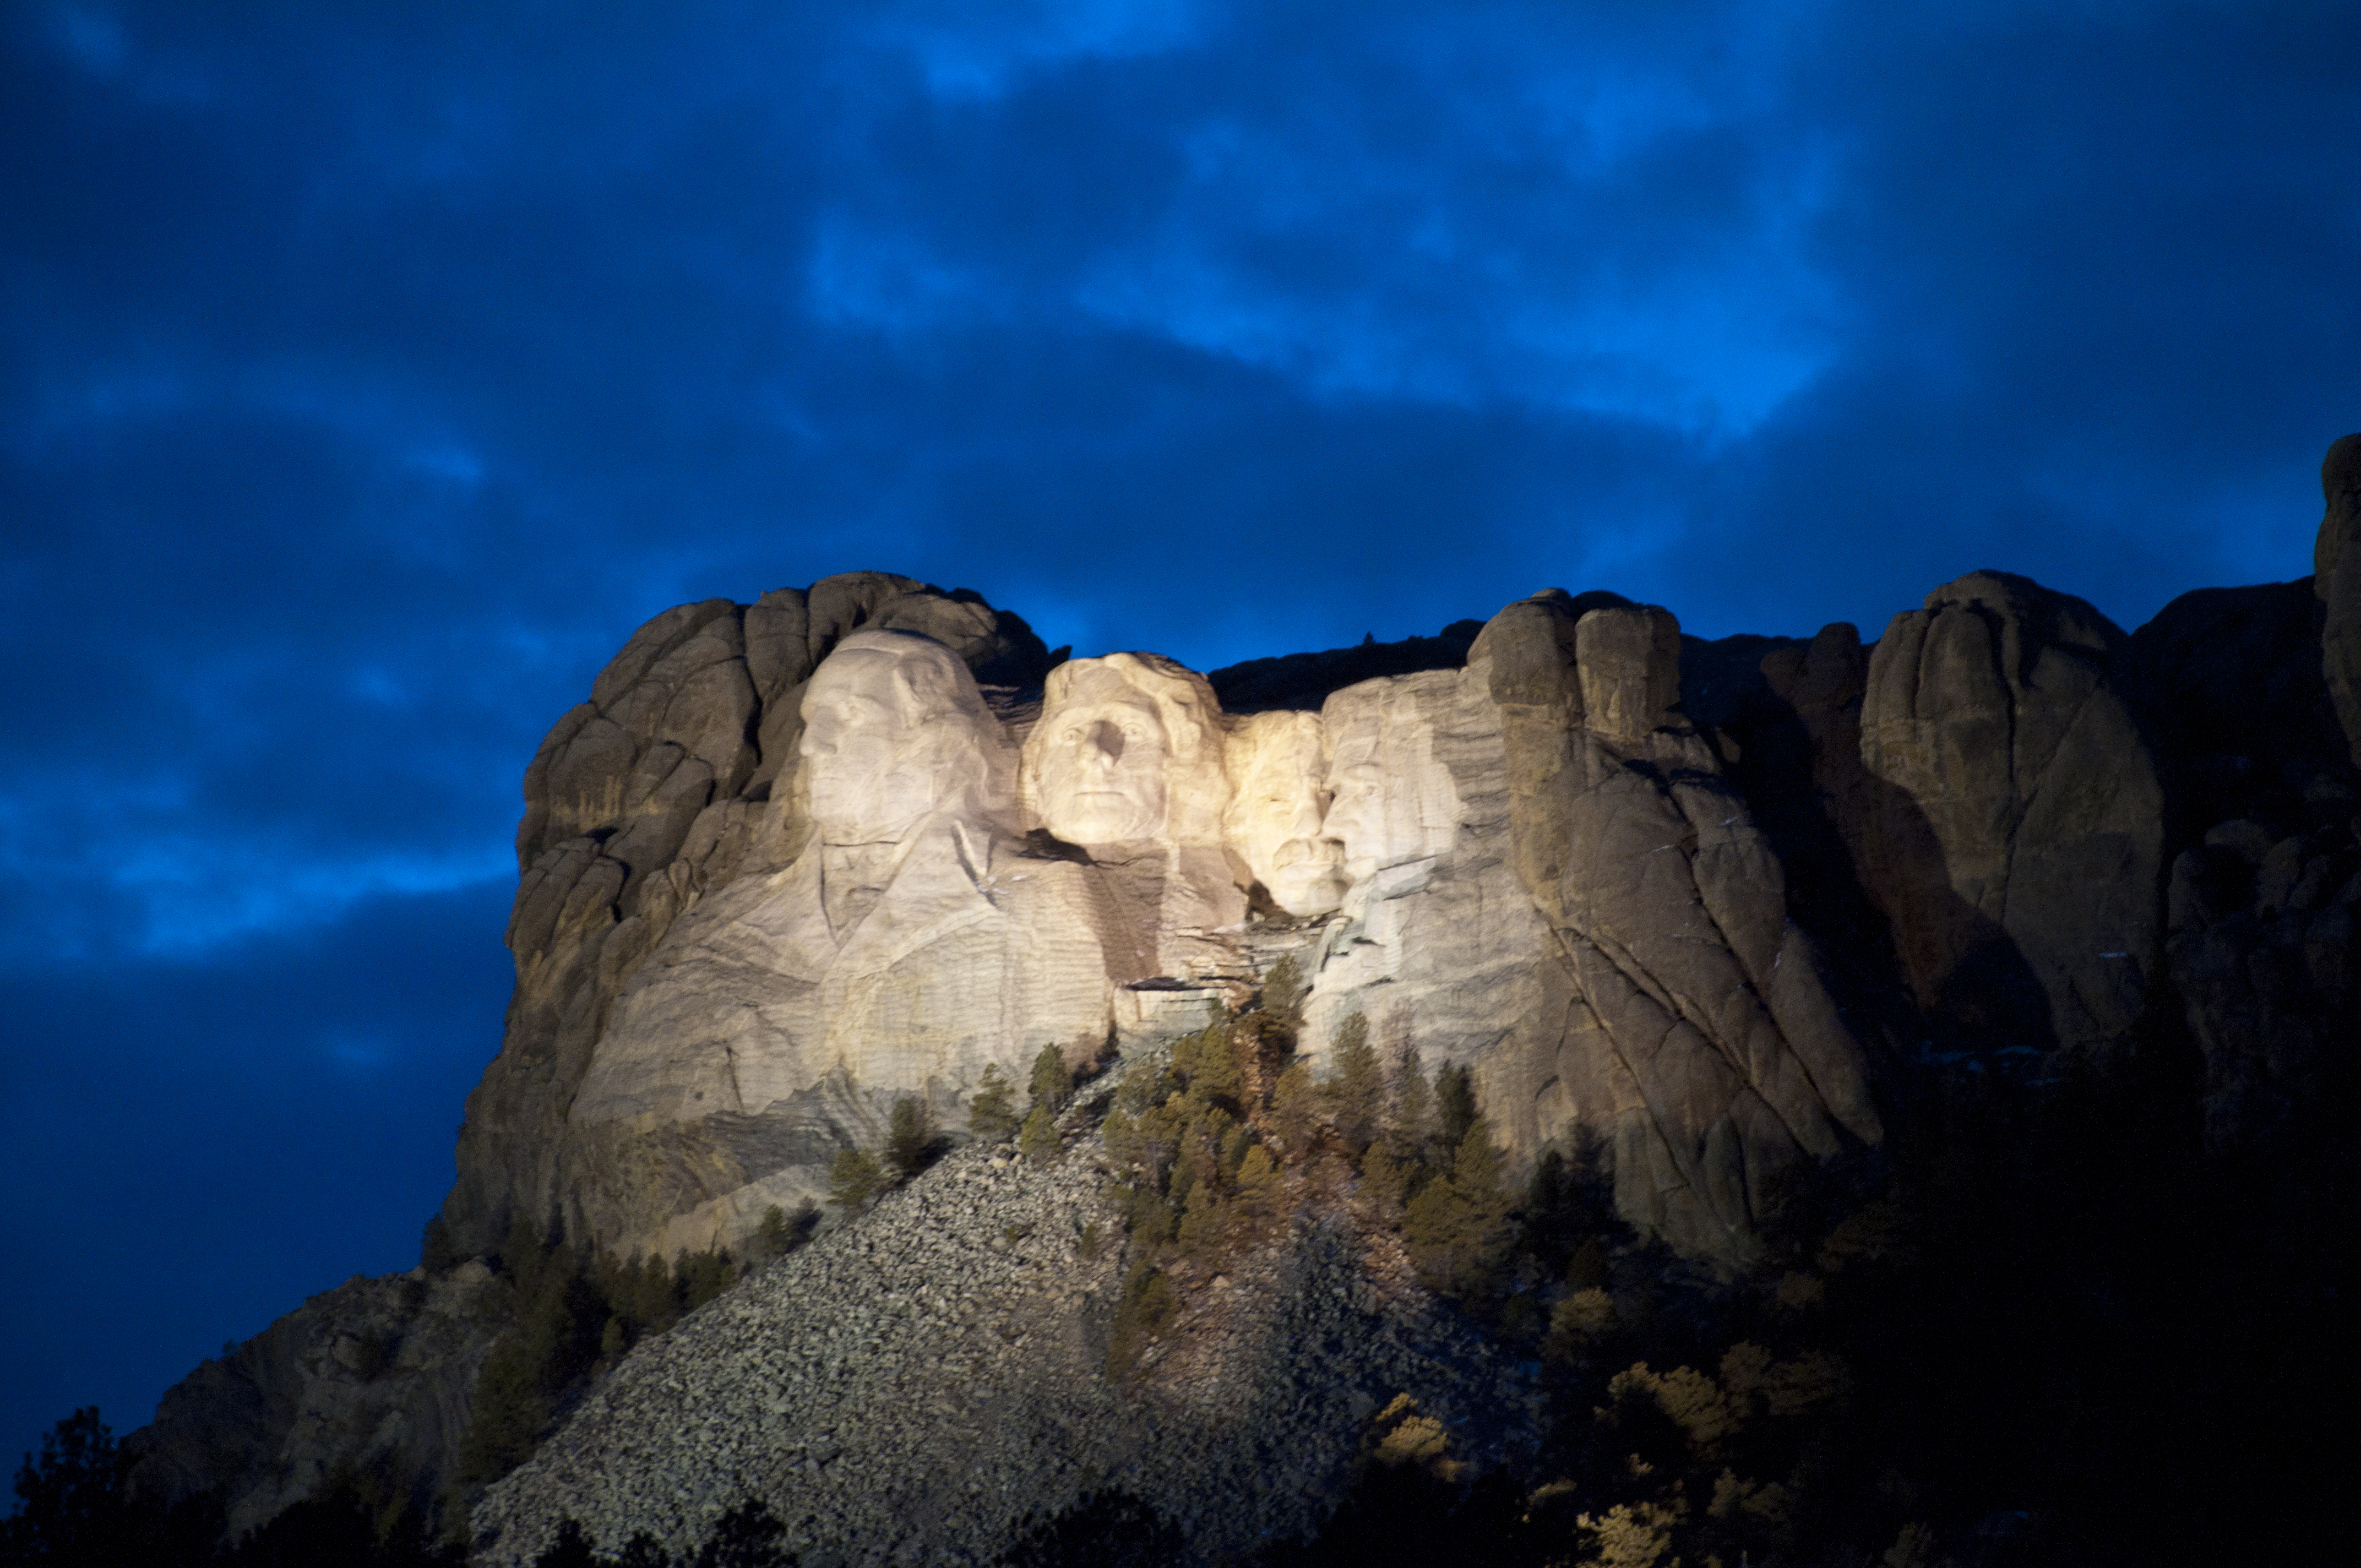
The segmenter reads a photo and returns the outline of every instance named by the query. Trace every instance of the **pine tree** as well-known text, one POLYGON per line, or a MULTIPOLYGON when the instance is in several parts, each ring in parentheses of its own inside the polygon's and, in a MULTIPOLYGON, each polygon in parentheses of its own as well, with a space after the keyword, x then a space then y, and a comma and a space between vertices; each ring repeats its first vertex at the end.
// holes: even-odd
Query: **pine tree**
POLYGON ((1202 1179, 1191 1187, 1176 1234, 1177 1245, 1184 1255, 1200 1257, 1208 1254, 1217 1245, 1228 1220, 1227 1206, 1222 1200, 1214 1183, 1202 1179))
POLYGON ((1037 1111, 1045 1108, 1052 1117, 1064 1109, 1071 1091, 1072 1079, 1060 1050, 1053 1044, 1042 1048, 1032 1068, 1028 1085, 1032 1107, 1037 1111))
POLYGON ((660 1330, 669 1327, 677 1318, 677 1308, 670 1271, 661 1256, 652 1253, 642 1258, 634 1268, 633 1315, 642 1327, 660 1330))
POLYGON ((1250 1129, 1243 1124, 1229 1125, 1222 1131, 1222 1124, 1216 1123, 1213 1127, 1219 1134, 1219 1167, 1224 1181, 1234 1185, 1238 1171, 1248 1151, 1256 1146, 1250 1129))
POLYGON ((521 1336, 513 1333, 502 1337, 487 1357, 479 1372, 471 1406, 469 1426, 460 1446, 460 1480, 468 1485, 485 1484, 504 1475, 530 1455, 552 1413, 535 1358, 521 1336))
POLYGON ((27 1453, 13 1482, 18 1511, 0 1520, 0 1559, 9 1563, 97 1564, 115 1560, 111 1553, 125 1545, 126 1458, 95 1406, 78 1409, 43 1435, 38 1464, 27 1453))
POLYGON ((1387 1148, 1398 1164, 1407 1167, 1422 1167, 1427 1163, 1437 1127, 1433 1094, 1423 1069, 1415 1044, 1405 1046, 1394 1077, 1391 1113, 1387 1128, 1387 1148))
POLYGON ((757 1263, 768 1261, 783 1255, 788 1248, 786 1214, 782 1205, 774 1203, 765 1207, 763 1217, 748 1247, 750 1261, 757 1263))
POLYGON ((635 1533, 626 1544, 620 1555, 614 1560, 614 1568, 672 1568, 671 1555, 653 1535, 642 1530, 635 1533))
POLYGON ((533 1562, 533 1568, 598 1568, 600 1561, 594 1553, 592 1543, 577 1520, 569 1517, 563 1519, 554 1541, 533 1562))
POLYGON ((1359 1163, 1362 1193, 1390 1223, 1398 1223, 1397 1211, 1411 1190, 1415 1168, 1393 1157, 1385 1140, 1379 1139, 1364 1151, 1359 1163))
POLYGON ((1025 1159, 1035 1166, 1045 1166, 1055 1161, 1062 1152, 1062 1145, 1052 1117, 1045 1105, 1037 1103, 1027 1116, 1020 1134, 1019 1151, 1025 1159))
POLYGON ((807 1197, 799 1202, 797 1210, 791 1215, 776 1203, 767 1207, 749 1249, 752 1262, 771 1261, 796 1250, 807 1241, 818 1222, 818 1212, 807 1197))
POLYGON ((1300 1023, 1302 1002, 1308 988, 1293 955, 1280 957, 1264 979, 1261 994, 1261 1006, 1291 1027, 1300 1023))
POLYGON ((1455 1153, 1451 1174, 1427 1182, 1409 1202, 1404 1214, 1403 1238, 1414 1266, 1430 1288, 1461 1298, 1480 1298, 1495 1290, 1513 1238, 1508 1196, 1501 1189, 1503 1161, 1480 1115, 1474 1120, 1455 1153))
POLYGON ((1246 1150, 1235 1175, 1237 1210, 1253 1220, 1268 1219, 1276 1212, 1284 1187, 1284 1175, 1266 1146, 1257 1142, 1246 1150))
POLYGON ((1119 1169, 1135 1168, 1142 1162, 1144 1152, 1136 1119, 1127 1113, 1119 1105, 1110 1110, 1102 1126, 1102 1138, 1109 1157, 1119 1169))
POLYGON ((1576 1521, 1579 1530, 1596 1543, 1596 1554, 1582 1560, 1599 1568, 1656 1568, 1673 1546, 1673 1529, 1679 1518, 1674 1508, 1644 1499, 1637 1504, 1617 1504, 1602 1515, 1580 1514, 1576 1521))
POLYGON ((907 1182, 925 1169, 931 1157, 934 1130, 927 1106, 915 1095, 902 1095, 895 1100, 891 1112, 886 1146, 886 1162, 897 1181, 907 1182))
POLYGON ((683 1254, 676 1266, 685 1311, 691 1311, 723 1294, 735 1282, 736 1277, 728 1251, 717 1248, 693 1255, 683 1254))
POLYGON ((1201 1102, 1237 1105, 1240 1089, 1240 1071, 1229 1028, 1218 1024, 1175 1044, 1173 1067, 1187 1080, 1190 1097, 1201 1102))
POLYGON ((1434 1096, 1437 1109, 1438 1135, 1446 1151, 1455 1151, 1478 1116, 1471 1073, 1465 1065, 1446 1064, 1436 1072, 1434 1096))
POLYGON ((1268 1104, 1278 1076, 1294 1053, 1295 1026, 1266 1010, 1257 1009, 1242 1015, 1231 1028, 1232 1046, 1239 1077, 1237 1102, 1249 1115, 1260 1113, 1268 1104))
POLYGON ((969 1104, 969 1130, 978 1143, 1004 1143, 1016 1135, 1021 1122, 1014 1104, 1012 1085, 997 1063, 987 1063, 969 1104))
POLYGON ((1269 1117, 1269 1125, 1284 1157, 1300 1161, 1310 1153, 1318 1131, 1322 1098, 1306 1064, 1299 1061, 1290 1064, 1279 1076, 1273 1093, 1269 1117))
POLYGON ((750 1499, 723 1516, 693 1561, 693 1568, 785 1568, 793 1560, 779 1545, 785 1527, 761 1500, 750 1499))
POLYGON ((1344 1020, 1334 1034, 1332 1072, 1324 1087, 1334 1124, 1356 1160, 1382 1130, 1386 1096, 1385 1078, 1377 1055, 1370 1044, 1367 1019, 1356 1012, 1344 1020))
POLYGON ((865 1151, 849 1147, 840 1150, 831 1165, 829 1201, 849 1215, 864 1210, 884 1187, 884 1174, 876 1158, 865 1151))
POLYGON ((767 1261, 784 1255, 790 1247, 788 1224, 785 1210, 780 1204, 767 1205, 755 1235, 752 1252, 758 1261, 767 1261))

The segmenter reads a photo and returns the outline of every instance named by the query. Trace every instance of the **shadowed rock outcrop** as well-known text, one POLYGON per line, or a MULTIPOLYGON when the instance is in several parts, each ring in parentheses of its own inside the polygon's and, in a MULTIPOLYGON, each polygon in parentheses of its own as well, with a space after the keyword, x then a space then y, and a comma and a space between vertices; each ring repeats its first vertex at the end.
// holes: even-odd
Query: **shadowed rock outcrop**
POLYGON ((1800 1158, 1834 1157, 1849 1139, 1873 1144, 1882 1136, 1866 1055, 1826 989, 1817 943, 1788 917, 1784 874, 1743 799, 1697 730, 1670 710, 1679 688, 1677 627, 1665 610, 1617 603, 1597 607, 1554 591, 1504 609, 1470 652, 1470 674, 1485 679, 1502 716, 1516 869, 1552 932, 1552 997, 1564 1024, 1554 1052, 1574 1116, 1612 1137, 1617 1204, 1629 1219, 1689 1250, 1742 1257, 1775 1175, 1800 1158))
POLYGON ((2168 952, 2171 977, 2203 1060, 2202 1109, 2206 1141, 2217 1150, 2268 1144, 2300 1113, 2318 1109, 2323 1091, 2353 1072, 2356 1007, 2356 924, 2361 921, 2361 852, 2347 829, 2279 836, 2253 818, 2219 823, 2176 859, 2171 871, 2168 952))
POLYGON ((434 1277, 421 1269, 407 1275, 352 1279, 313 1299, 167 1391, 153 1421, 128 1443, 138 1456, 133 1481, 141 1490, 170 1499, 218 1492, 232 1536, 261 1525, 340 1475, 374 1484, 388 1502, 432 1518, 467 1424, 477 1375, 497 1335, 514 1320, 514 1293, 481 1263, 470 1261, 434 1277))
POLYGON ((2141 714, 2126 636, 2088 604, 2010 574, 1979 572, 1934 591, 1922 609, 1895 617, 1870 660, 1861 719, 1863 764, 1891 792, 1873 801, 1862 840, 1867 885, 1890 919, 1903 969, 1921 1005, 1942 1025, 1983 1047, 2095 1050, 2125 1039, 2142 1013, 2158 953, 2165 804, 2161 768, 2141 714))
POLYGON ((2171 601, 2131 638, 2145 688, 2154 695, 2162 734, 2172 758, 2174 847, 2183 848, 2214 824, 2246 816, 2288 830, 2342 822, 2358 804, 2351 787, 2353 771, 2322 667, 2325 612, 2309 578, 2287 583, 2194 590, 2171 601))
POLYGON ((2331 446, 2322 467, 2322 482, 2325 509, 2315 548, 2314 587, 2325 609, 2322 650, 2323 674, 2354 762, 2361 766, 2361 433, 2343 437, 2331 446))
POLYGON ((2167 957, 2180 1013, 2202 1059, 2201 1088, 2205 1139, 2216 1151, 2276 1149, 2291 1127, 2349 1094, 2361 998, 2355 927, 2361 921, 2361 850, 2355 838, 2361 788, 2349 752, 2351 621, 2336 626, 2340 595, 2350 614, 2361 437, 2347 437, 2332 448, 2323 472, 2328 503, 2316 550, 2321 576, 2283 584, 2194 591, 2175 600, 2133 637, 2150 687, 2160 693, 2179 766, 2180 799, 2169 878, 2167 957))

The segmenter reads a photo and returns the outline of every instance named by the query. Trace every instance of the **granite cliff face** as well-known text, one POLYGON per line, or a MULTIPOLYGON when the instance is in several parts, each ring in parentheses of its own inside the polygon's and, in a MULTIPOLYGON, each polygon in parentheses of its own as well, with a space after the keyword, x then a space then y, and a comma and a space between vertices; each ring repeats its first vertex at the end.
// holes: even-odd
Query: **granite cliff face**
POLYGON ((2323 674, 2355 763, 2361 766, 2361 433, 2345 436, 2333 445, 2323 465, 2322 480, 2325 508, 2315 551, 2314 590, 2325 609, 2322 633, 2323 674))
MULTIPOLYGON (((520 977, 507 1046, 471 1101, 447 1222, 463 1246, 489 1249, 517 1212, 627 1254, 732 1243, 771 1205, 819 1195, 839 1148, 875 1145, 894 1098, 917 1094, 953 1130, 987 1064, 1018 1076, 1045 1044, 1077 1063, 1192 1029, 1288 955, 1312 978, 1302 1052, 1316 1063, 1346 1017, 1365 1016, 1381 1050, 1466 1066, 1512 1155, 1602 1147, 1624 1218, 1682 1250, 1740 1264, 1782 1170, 1880 1142, 1882 1089, 1905 1057, 1963 1051, 2026 1064, 2106 1058, 2177 1012, 2196 1039, 2315 1036, 2345 1003, 2330 889, 2319 940, 2291 935, 2304 986, 2235 977, 2212 911, 2246 898, 2224 843, 2286 839, 2291 823, 2206 835, 2241 812, 2223 772, 2268 746, 2216 732, 2254 718, 2186 695, 2244 660, 2283 686, 2275 726, 2308 736, 2337 710, 2340 593, 2359 446, 2331 454, 2317 628, 2292 610, 2208 661, 2187 651, 2196 609, 2178 604, 2136 641, 2081 601, 2000 572, 1943 586, 1865 648, 1853 630, 1699 643, 1664 609, 1554 589, 1434 639, 1264 662, 1207 677, 1148 652, 1055 663, 1016 616, 884 573, 670 610, 636 633, 528 770, 512 945, 520 977)), ((2312 745, 2292 787, 2334 795, 2352 764, 2312 745)), ((2205 1047, 2230 1077, 2244 1047, 2205 1047)))
POLYGON ((257 1527, 343 1476, 365 1476, 385 1485, 384 1506, 429 1517, 440 1505, 468 1423, 478 1375, 495 1339, 514 1319, 513 1295, 481 1261, 471 1260, 436 1276, 424 1269, 377 1279, 357 1277, 318 1296, 168 1390, 152 1423, 137 1435, 142 1486, 172 1499, 218 1495, 232 1536, 257 1527))
POLYGON ((2178 1011, 2200 1056, 2204 1135, 2215 1150, 2268 1153, 2300 1109, 2317 1105, 2350 1069, 2361 1025, 2361 974, 2356 971, 2355 922, 2361 917, 2361 793, 2337 716, 2333 681, 2314 656, 2327 641, 2328 609, 2309 583, 2299 582, 2185 594, 2134 635, 2134 648, 2150 688, 2164 695, 2160 711, 2175 762, 2177 795, 2164 891, 2166 989, 2160 1004, 2178 1011))
POLYGON ((1514 883, 1531 898, 1549 935, 1538 981, 1558 1034, 1546 1044, 1556 1080, 1539 1140, 1587 1135, 1608 1142, 1619 1209, 1632 1224, 1690 1251, 1741 1258, 1772 1177, 1788 1164, 1882 1137, 1871 1091, 1872 1062, 1826 987, 1816 943, 1790 918, 1781 866, 1710 743, 1675 708, 1679 688, 1678 625, 1660 608, 1584 603, 1553 592, 1503 610, 1471 651, 1469 678, 1481 681, 1503 723, 1514 883))
POLYGON ((1868 886, 1894 922, 1905 974, 1924 1010, 1970 1037, 1994 1044, 2093 1050, 2125 1039, 2142 1014, 2157 955, 2158 879, 2166 823, 2160 767, 2138 707, 2127 637, 2087 604, 2006 574, 1979 572, 1933 592, 1922 610, 1895 617, 1869 662, 1861 718, 1862 764, 1884 786, 1866 834, 1868 886))
MULTIPOLYGON (((706 1118, 655 1125, 626 1143, 612 1135, 588 1157, 571 1152, 568 1115, 625 982, 688 908, 738 879, 788 866, 812 837, 810 811, 795 762, 804 727, 803 699, 814 673, 847 634, 862 628, 926 637, 992 681, 1036 684, 1048 670, 1049 653, 1020 619, 996 613, 972 595, 945 593, 905 577, 866 572, 767 594, 752 606, 716 600, 673 609, 641 627, 595 682, 589 699, 561 718, 528 767, 517 845, 522 878, 507 938, 519 971, 504 1048, 470 1100, 458 1149, 459 1179, 445 1212, 462 1248, 493 1251, 516 1208, 549 1219, 566 1204, 567 1173, 598 1182, 605 1162, 633 1165, 633 1209, 674 1212, 673 1199, 744 1184, 748 1151, 736 1125, 706 1118)), ((752 1137, 759 1147, 795 1135, 764 1128, 752 1137)), ((823 1124, 858 1126, 845 1111, 823 1124)))
MULTIPOLYGON (((2332 448, 2314 579, 2187 594, 2130 636, 2082 601, 1998 571, 1943 585, 1866 646, 1854 627, 1701 641, 1662 608, 1553 588, 1436 636, 1196 673, 1150 652, 1068 660, 980 598, 875 572, 665 611, 637 631, 532 760, 509 940, 518 972, 504 1047, 470 1099, 445 1222, 459 1254, 492 1254, 517 1217, 621 1255, 738 1244, 771 1206, 820 1194, 838 1150, 878 1146, 892 1102, 914 1095, 957 1134, 988 1066, 1021 1081, 1043 1047, 1120 1072, 1252 995, 1282 958, 1308 980, 1297 1052, 1319 1070, 1356 1016, 1383 1057, 1464 1067, 1514 1173, 1556 1149, 1602 1174, 1622 1221, 1714 1274, 1746 1270, 1793 1175, 1881 1148, 1934 1075, 1967 1072, 2035 1088, 2133 1069, 2174 1084, 2213 1155, 2266 1158, 2306 1108, 2344 1091, 2360 1029, 2361 436, 2332 448)), ((685 1542, 731 1493, 678 1430, 682 1387, 742 1404, 747 1431, 889 1406, 920 1348, 972 1315, 928 1294, 929 1270, 983 1269, 1046 1360, 976 1353, 998 1409, 1087 1441, 1102 1471, 1143 1453, 1089 1379, 1111 1266, 991 1239, 1091 1207, 1086 1160, 1052 1180, 989 1165, 972 1153, 894 1214, 927 1263, 872 1276, 847 1238, 763 1277, 761 1302, 693 1320, 488 1506, 506 1552, 533 1550, 557 1517, 654 1519, 685 1542), (804 1386, 795 1350, 745 1316, 819 1310, 883 1326, 860 1389, 804 1386), (688 1502, 623 1498, 612 1473, 635 1442, 656 1442, 688 1502)), ((181 1386, 144 1438, 146 1474, 169 1494, 225 1487, 238 1520, 264 1519, 338 1466, 402 1475, 428 1497, 447 1464, 501 1299, 473 1264, 439 1276, 346 1285, 181 1386)), ((1290 1371, 1312 1407, 1377 1377, 1414 1303, 1345 1283, 1369 1241, 1312 1227, 1261 1260, 1239 1322, 1321 1321, 1340 1361, 1290 1371)), ((780 1494, 813 1498, 816 1544, 873 1541, 860 1476, 891 1474, 928 1519, 1007 1528, 1011 1507, 930 1489, 966 1410, 861 1469, 811 1447, 756 1450, 780 1494)), ((1240 1340, 1209 1376, 1218 1398, 1269 1345, 1240 1340)), ((1191 1476, 1230 1476, 1244 1453, 1208 1439, 1191 1476)), ((1257 1442, 1331 1443, 1281 1411, 1257 1442)), ((1270 1495, 1271 1518, 1297 1519, 1311 1494, 1270 1495)), ((1193 1431, 1185 1398, 1158 1419, 1193 1431)))
POLYGON ((1217 1003, 1241 1003, 1279 957, 1292 955, 1312 981, 1302 1053, 1316 1063, 1347 1017, 1366 1017, 1382 1051, 1467 1067, 1515 1157, 1585 1139, 1607 1144, 1623 1215, 1687 1251, 1742 1260, 1768 1185, 1788 1165, 1878 1141, 1872 1052, 1840 1015, 1816 939, 1790 918, 1782 865, 1708 740, 1680 712, 1680 633, 1666 610, 1545 595, 1507 609, 1471 643, 1466 666, 1378 676, 1330 693, 1319 708, 1227 715, 1207 678, 1153 653, 1069 661, 992 701, 975 677, 1035 671, 1047 660, 990 608, 877 575, 746 606, 684 606, 643 628, 545 744, 530 774, 513 944, 521 975, 509 1044, 472 1102, 448 1223, 465 1245, 488 1247, 517 1212, 625 1254, 739 1241, 769 1206, 820 1195, 838 1148, 875 1144, 894 1098, 917 1094, 954 1129, 987 1064, 1018 1076, 1045 1045, 1077 1064, 1195 1028, 1217 1003))

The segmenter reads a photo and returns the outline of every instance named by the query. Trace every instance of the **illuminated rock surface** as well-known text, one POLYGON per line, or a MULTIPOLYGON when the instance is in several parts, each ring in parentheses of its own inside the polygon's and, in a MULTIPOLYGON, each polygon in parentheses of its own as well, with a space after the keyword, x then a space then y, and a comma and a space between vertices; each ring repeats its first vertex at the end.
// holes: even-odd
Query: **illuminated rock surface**
MULTIPOLYGON (((1919 1075, 1961 1071, 2036 1090, 2134 1061, 2182 1061, 2211 1150, 2265 1156, 2360 1038, 2361 779, 2356 776, 2361 440, 2330 453, 2317 580, 2190 593, 2128 638, 2085 603, 2016 576, 1982 571, 1939 588, 1868 646, 1848 624, 1800 637, 1686 638, 1667 609, 1551 589, 1433 637, 1263 661, 1202 675, 1150 652, 1057 662, 1018 618, 966 595, 875 572, 666 611, 635 632, 526 771, 508 1037, 469 1100, 445 1221, 458 1254, 492 1254, 516 1217, 624 1254, 736 1244, 771 1206, 820 1192, 838 1150, 877 1147, 895 1098, 918 1096, 955 1137, 987 1063, 1022 1083, 1037 1052, 1136 1058, 1250 998, 1282 957, 1309 981, 1299 1051, 1319 1069, 1355 1014, 1380 1051, 1466 1067, 1514 1180, 1553 1147, 1595 1162, 1623 1220, 1709 1274, 1748 1267, 1785 1174, 1904 1138, 1919 1075)), ((1104 1384, 1103 1332, 1120 1247, 1084 1259, 1069 1238, 1101 1213, 1093 1132, 1074 1122, 1075 1153, 1047 1175, 969 1151, 634 1354, 478 1518, 520 1553, 572 1509, 611 1548, 627 1520, 684 1543, 760 1479, 816 1552, 889 1557, 1074 1500, 1084 1473, 1251 1494, 1257 1530, 1312 1519, 1359 1429, 1328 1420, 1388 1382, 1475 1417, 1458 1339, 1365 1231, 1316 1206, 1225 1288, 1237 1293, 1135 1398, 1104 1384)), ((436 1496, 497 1310, 456 1315, 460 1272, 345 1286, 183 1383, 145 1436, 144 1471, 168 1494, 220 1486, 239 1519, 262 1519, 342 1467, 372 1467, 436 1496), (401 1361, 373 1381, 347 1365, 374 1334, 399 1338, 401 1361)))
MULTIPOLYGON (((1376 677, 1333 693, 1320 709, 1226 716, 1206 678, 1152 653, 1070 661, 1049 672, 1038 710, 1004 728, 949 646, 910 631, 854 631, 797 682, 796 757, 773 770, 768 798, 713 806, 717 779, 752 779, 770 757, 665 762, 691 784, 568 789, 550 822, 637 808, 617 839, 674 857, 653 876, 587 837, 547 850, 520 895, 519 932, 588 930, 564 977, 605 1011, 577 1069, 562 1116, 539 1115, 555 1147, 499 1197, 625 1254, 739 1241, 771 1205, 820 1194, 838 1148, 875 1144, 894 1098, 917 1095, 951 1128, 987 1062, 1018 1077, 1044 1044, 1082 1063, 1104 1047, 1192 1027, 1215 1000, 1242 1003, 1275 956, 1291 951, 1312 981, 1305 1053, 1314 1059, 1345 1017, 1367 1015, 1381 1051, 1470 1067, 1491 1120, 1519 1158, 1574 1139, 1608 1146, 1625 1216, 1684 1248, 1742 1257, 1764 1183, 1788 1163, 1879 1137, 1865 1056, 1820 986, 1817 950, 1786 919, 1781 872, 1709 749, 1678 713, 1680 635, 1667 611, 1555 596, 1510 607, 1464 668, 1376 677)), ((628 694, 675 667, 728 668, 730 614, 702 610, 628 647, 612 686, 628 694)), ((454 1202, 454 1229, 474 1236, 504 1227, 513 1207, 454 1202)), ((654 700, 612 698, 621 713, 656 712, 654 700)))

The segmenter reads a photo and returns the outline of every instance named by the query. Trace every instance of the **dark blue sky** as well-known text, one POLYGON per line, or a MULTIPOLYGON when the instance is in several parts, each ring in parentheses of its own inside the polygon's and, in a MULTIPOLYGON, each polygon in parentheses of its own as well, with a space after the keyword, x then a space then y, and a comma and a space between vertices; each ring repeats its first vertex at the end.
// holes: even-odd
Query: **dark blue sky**
POLYGON ((1664 601, 1703 635, 1883 622, 1959 573, 1997 564, 2090 598, 2129 627, 2188 587, 2307 573, 2322 451, 2361 421, 2361 9, 2333 4, 1716 4, 558 5, 135 7, 27 1, 0 18, 0 598, 8 667, 0 771, 0 1456, 93 1399, 126 1430, 196 1360, 353 1272, 403 1268, 445 1186, 462 1098, 500 1041, 517 782, 540 736, 641 619, 671 604, 877 565, 979 590, 1081 652, 1153 647, 1197 665, 1433 629, 1553 583, 1664 601))

